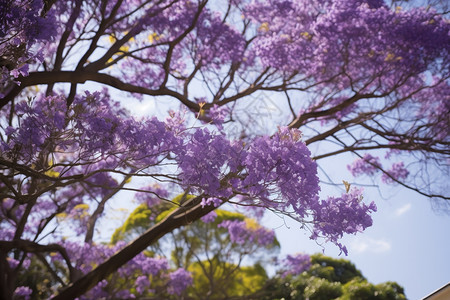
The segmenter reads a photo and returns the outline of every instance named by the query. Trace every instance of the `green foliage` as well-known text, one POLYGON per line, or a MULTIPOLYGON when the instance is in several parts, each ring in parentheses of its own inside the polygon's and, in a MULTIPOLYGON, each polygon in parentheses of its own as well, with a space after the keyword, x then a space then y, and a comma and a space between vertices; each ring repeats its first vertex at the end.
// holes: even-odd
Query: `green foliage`
POLYGON ((285 278, 277 277, 270 280, 264 289, 261 299, 271 300, 275 299, 296 300, 328 300, 332 299, 341 300, 402 300, 406 299, 403 288, 394 282, 387 282, 375 285, 367 281, 353 263, 344 259, 337 259, 325 256, 321 254, 316 254, 311 256, 312 265, 310 269, 295 277, 289 276, 285 278))
POLYGON ((369 283, 367 281, 356 278, 343 286, 344 294, 338 300, 350 300, 354 299, 369 300, 402 300, 406 299, 403 288, 394 282, 389 282, 383 283, 376 285, 369 283))
POLYGON ((195 262, 189 266, 188 270, 193 274, 194 281, 192 286, 188 290, 188 294, 191 298, 198 299, 225 299, 231 297, 244 297, 256 293, 264 286, 268 279, 267 275, 264 269, 259 263, 252 266, 239 266, 231 263, 223 262, 216 260, 211 261, 207 261, 195 262))
POLYGON ((246 218, 243 214, 235 212, 232 212, 220 209, 215 210, 215 211, 217 215, 213 223, 217 225, 226 220, 237 220, 242 221, 246 218))
POLYGON ((378 297, 380 297, 377 299, 393 299, 406 300, 406 298, 404 294, 404 289, 398 283, 389 281, 387 282, 376 285, 376 292, 378 297))
POLYGON ((116 229, 111 238, 111 243, 114 244, 121 240, 127 239, 125 237, 132 235, 129 233, 133 232, 137 233, 144 228, 148 228, 150 223, 150 219, 152 212, 146 204, 141 204, 131 213, 122 226, 116 229))
POLYGON ((234 260, 239 260, 245 256, 249 256, 256 260, 258 254, 272 250, 276 251, 279 247, 279 243, 275 238, 272 244, 262 247, 252 243, 237 245, 231 242, 229 234, 227 229, 217 226, 222 222, 228 220, 247 221, 254 226, 261 226, 255 221, 246 217, 240 213, 219 209, 215 210, 217 215, 214 221, 209 223, 197 222, 175 231, 169 238, 165 239, 165 242, 175 245, 172 251, 171 259, 177 267, 187 268, 192 263, 201 261, 205 259, 215 259, 215 263, 222 262, 231 262, 234 260))
POLYGON ((363 300, 376 299, 375 296, 375 287, 373 284, 369 283, 366 281, 359 278, 355 278, 344 285, 344 288, 345 294, 340 297, 340 300, 344 300, 359 299, 363 300))
POLYGON ((306 286, 304 290, 304 294, 303 294, 306 299, 313 300, 321 300, 334 299, 338 297, 342 294, 342 285, 338 282, 332 282, 322 278, 315 277, 311 277, 306 280, 306 286))
POLYGON ((338 259, 330 257, 320 254, 315 254, 311 256, 311 260, 312 266, 308 272, 313 276, 326 279, 333 282, 339 282, 344 284, 356 277, 360 278, 364 278, 360 271, 356 269, 355 265, 349 261, 344 259, 338 259))
POLYGON ((177 196, 172 199, 172 203, 177 204, 177 206, 172 205, 167 202, 163 202, 153 207, 153 211, 145 204, 140 205, 129 215, 127 219, 122 226, 116 229, 111 239, 111 243, 114 244, 121 240, 127 240, 134 237, 137 234, 142 234, 146 230, 152 225, 161 221, 166 217, 180 205, 186 201, 195 197, 196 196, 183 193, 177 196), (155 211, 162 211, 157 215, 151 214, 155 211))

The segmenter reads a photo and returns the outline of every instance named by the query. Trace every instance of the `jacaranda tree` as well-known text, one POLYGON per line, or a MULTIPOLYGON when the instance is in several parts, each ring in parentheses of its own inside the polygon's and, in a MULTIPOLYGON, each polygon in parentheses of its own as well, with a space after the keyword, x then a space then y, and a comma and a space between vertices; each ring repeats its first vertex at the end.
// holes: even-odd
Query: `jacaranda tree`
MULTIPOLYGON (((345 234, 354 234, 372 225, 370 213, 376 210, 375 204, 362 202, 362 190, 346 185, 346 192, 339 196, 319 196, 318 166, 325 170, 331 159, 354 157, 347 167, 354 176, 369 176, 388 184, 398 184, 448 206, 449 119, 450 101, 449 69, 450 27, 445 11, 429 7, 401 7, 402 2, 385 3, 381 0, 251 0, 109 0, 71 1, 7 0, 0 2, 0 136, 0 289, 2 298, 35 296, 38 292, 17 281, 30 266, 41 266, 52 277, 49 289, 56 299, 71 299, 84 295, 89 298, 105 297, 103 288, 112 274, 142 274, 134 290, 126 289, 114 297, 138 297, 142 286, 152 276, 158 276, 169 294, 180 295, 190 282, 190 275, 185 269, 172 267, 162 258, 143 252, 147 247, 174 230, 202 218, 225 203, 246 207, 254 212, 266 209, 295 219, 311 232, 311 239, 334 243, 345 253, 347 248, 338 241, 345 234), (140 193, 149 207, 164 202, 173 204, 165 216, 132 242, 111 247, 97 242, 111 201, 117 200, 127 207, 130 191, 140 193), (161 106, 170 101, 172 109, 164 116, 135 117, 130 99, 154 102, 161 106), (178 194, 186 195, 179 201, 170 201, 178 194)), ((233 238, 244 238, 246 233, 241 227, 233 238)))

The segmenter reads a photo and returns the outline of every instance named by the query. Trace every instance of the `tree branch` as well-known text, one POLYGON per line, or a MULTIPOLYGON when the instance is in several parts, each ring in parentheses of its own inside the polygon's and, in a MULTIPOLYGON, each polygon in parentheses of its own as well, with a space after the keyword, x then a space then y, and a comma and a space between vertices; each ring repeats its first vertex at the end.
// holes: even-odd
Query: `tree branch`
POLYGON ((0 241, 0 247, 3 251, 8 252, 14 249, 18 249, 22 251, 31 253, 50 252, 59 252, 66 262, 69 270, 69 274, 71 280, 76 280, 76 271, 71 264, 70 259, 67 253, 65 248, 58 244, 53 244, 43 245, 33 242, 25 240, 19 239, 18 240, 8 241, 0 241))
POLYGON ((166 95, 171 96, 177 99, 190 109, 197 112, 200 109, 198 104, 190 101, 177 92, 168 89, 164 87, 156 90, 149 89, 124 82, 113 76, 107 74, 81 70, 75 71, 63 71, 41 72, 32 72, 26 77, 22 76, 17 80, 21 82, 20 86, 16 85, 9 94, 0 100, 0 109, 15 98, 25 87, 43 84, 50 84, 66 82, 74 84, 77 83, 84 83, 87 81, 92 81, 104 84, 126 92, 145 94, 143 95, 159 96, 166 95))

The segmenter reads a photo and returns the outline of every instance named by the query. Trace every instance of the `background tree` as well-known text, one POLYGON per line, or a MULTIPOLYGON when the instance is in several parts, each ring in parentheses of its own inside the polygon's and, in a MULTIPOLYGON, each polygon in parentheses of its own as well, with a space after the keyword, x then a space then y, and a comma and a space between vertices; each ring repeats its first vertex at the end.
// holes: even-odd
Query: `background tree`
POLYGON ((337 299, 341 300, 348 299, 386 299, 406 299, 403 288, 394 282, 387 282, 375 285, 368 282, 361 273, 350 261, 343 259, 336 259, 319 254, 311 255, 311 264, 309 269, 300 274, 285 274, 286 276, 275 277, 264 290, 265 294, 261 299, 309 299, 314 300, 337 299))
MULTIPOLYGON (((149 261, 141 252, 165 235, 206 215, 225 202, 246 206, 263 207, 298 220, 310 232, 313 239, 325 238, 347 252, 338 240, 344 234, 359 232, 372 224, 369 213, 375 210, 375 204, 363 204, 360 190, 349 188, 340 196, 319 199, 317 167, 349 152, 357 159, 348 167, 355 176, 367 175, 389 184, 400 184, 438 202, 444 209, 448 206, 449 108, 449 25, 444 4, 437 11, 429 7, 402 9, 379 0, 329 1, 205 1, 148 0, 48 1, 2 1, 0 38, 1 100, 0 188, 2 201, 0 230, 0 289, 6 299, 31 292, 17 284, 17 275, 38 256, 62 289, 55 299, 69 299, 82 295, 95 286, 101 287, 110 274, 136 259, 149 261), (95 232, 105 215, 105 207, 126 190, 143 192, 177 207, 132 243, 110 250, 95 242, 95 232), (178 103, 186 110, 170 111, 163 122, 155 118, 138 119, 123 107, 130 97, 150 101, 178 103), (130 178, 140 178, 149 184, 159 182, 163 187, 147 189, 130 183, 130 178), (62 216, 79 237, 68 241, 60 222, 62 216), (179 193, 194 194, 193 198, 177 203, 169 200, 179 193), (64 272, 56 272, 50 253, 66 268, 64 272), (280 114, 272 114, 265 99, 272 99, 280 114), (86 81, 94 83, 96 91, 81 91, 86 81), (95 261, 94 265, 84 268, 80 261, 95 261), (112 98, 122 98, 122 105, 112 98)), ((168 275, 173 283, 187 278, 184 270, 168 275)), ((145 272, 167 272, 165 268, 154 267, 145 272)), ((167 289, 176 295, 182 291, 167 289)))

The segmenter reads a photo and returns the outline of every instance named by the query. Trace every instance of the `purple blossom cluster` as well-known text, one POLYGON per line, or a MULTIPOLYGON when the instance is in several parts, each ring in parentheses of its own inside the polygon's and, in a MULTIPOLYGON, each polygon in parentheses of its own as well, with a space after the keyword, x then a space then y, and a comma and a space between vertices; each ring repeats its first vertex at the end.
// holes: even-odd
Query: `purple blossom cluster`
POLYGON ((230 187, 224 186, 220 181, 229 173, 237 172, 240 160, 240 154, 242 147, 239 143, 230 141, 223 135, 218 135, 211 132, 206 128, 196 130, 188 139, 187 143, 177 154, 177 159, 180 170, 181 170, 180 177, 186 188, 192 187, 213 197, 230 197, 233 193, 230 187))
POLYGON ((209 206, 209 205, 213 205, 215 207, 219 207, 223 202, 224 201, 218 198, 212 197, 214 198, 203 198, 201 203, 202 207, 209 206))
POLYGON ((61 131, 65 126, 65 116, 67 109, 64 99, 59 96, 52 96, 48 97, 36 99, 33 104, 26 101, 19 102, 16 107, 16 111, 17 115, 22 116, 19 126, 5 128, 5 135, 9 138, 10 142, 1 141, 0 147, 0 151, 24 163, 30 164, 36 161, 38 155, 46 146, 48 141, 57 138, 57 132, 61 131), (20 149, 20 153, 16 153, 15 149, 20 149))
POLYGON ((302 253, 296 253, 298 254, 291 255, 287 255, 285 259, 281 260, 283 265, 282 270, 284 270, 284 272, 282 272, 282 277, 285 277, 290 275, 295 276, 300 274, 307 270, 311 267, 311 259, 309 255, 302 253))
POLYGON ((261 137, 254 140, 243 158, 243 164, 245 168, 246 177, 240 182, 235 182, 235 188, 240 190, 251 197, 261 199, 265 205, 281 210, 284 210, 290 206, 294 209, 296 215, 301 218, 305 216, 308 210, 317 197, 318 193, 320 189, 317 174, 317 166, 315 162, 311 160, 309 151, 305 144, 300 140, 302 134, 297 130, 291 130, 287 128, 280 128, 278 133, 271 137, 261 137))
POLYGON ((432 142, 441 140, 446 141, 450 141, 450 122, 448 117, 450 113, 450 82, 442 77, 434 76, 431 81, 428 87, 423 89, 412 96, 413 102, 418 104, 420 107, 417 112, 417 118, 421 119, 425 118, 427 121, 425 126, 422 127, 426 130, 421 130, 421 136, 431 140, 432 142))
POLYGON ((380 159, 371 155, 367 153, 362 156, 364 157, 355 160, 352 164, 347 166, 348 170, 352 173, 352 175, 356 177, 362 175, 373 175, 379 171, 381 167, 380 159))
MULTIPOLYGON (((2 143, 2 157, 11 157, 17 145, 34 150, 21 153, 20 162, 37 163, 44 152, 50 154, 44 146, 50 139, 55 149, 65 149, 62 155, 56 152, 52 155, 61 166, 49 169, 60 177, 63 173, 71 175, 81 171, 88 176, 85 181, 99 197, 104 197, 119 184, 108 172, 120 168, 151 166, 167 154, 173 153, 179 169, 178 177, 182 186, 196 193, 206 195, 203 205, 219 206, 226 198, 241 194, 248 200, 254 199, 252 203, 283 211, 294 210, 290 214, 299 219, 313 219, 316 224, 325 224, 325 206, 333 203, 338 211, 347 201, 354 206, 354 210, 347 212, 346 219, 354 218, 355 222, 342 228, 343 221, 320 226, 313 238, 324 236, 335 244, 343 232, 352 233, 358 231, 349 228, 367 228, 370 210, 350 197, 333 198, 320 202, 318 198, 319 188, 316 163, 311 160, 309 151, 303 142, 299 131, 281 127, 273 137, 259 137, 247 145, 228 140, 224 135, 211 132, 207 128, 193 129, 191 133, 175 134, 174 129, 155 119, 138 121, 127 117, 125 113, 105 95, 88 93, 83 103, 79 98, 74 103, 74 112, 71 116, 54 108, 64 108, 64 98, 52 96, 45 102, 36 101, 35 105, 19 104, 19 111, 23 111, 21 127, 8 131, 9 143, 2 143), (83 168, 70 165, 70 169, 64 168, 64 162, 72 159, 76 157, 82 162, 83 168), (29 137, 29 129, 37 127, 38 121, 40 125, 37 134, 29 137), (57 115, 49 116, 54 110, 57 115)), ((67 209, 67 218, 75 222, 77 234, 85 232, 93 210, 89 208, 90 200, 76 195, 84 195, 82 186, 73 185, 69 188, 60 189, 61 201, 70 197, 67 209)), ((34 208, 31 219, 37 222, 41 217, 51 215, 60 204, 43 197, 34 208)), ((241 241, 245 223, 222 225, 228 226, 235 242, 241 241)), ((257 239, 262 241, 264 235, 262 231, 257 239)), ((274 236, 266 233, 267 242, 274 236)))
POLYGON ((205 223, 210 223, 214 222, 217 216, 217 213, 215 211, 211 211, 211 212, 207 214, 201 218, 201 221, 205 223))
POLYGON ((229 231, 230 239, 233 243, 241 244, 240 245, 248 243, 253 244, 251 243, 257 244, 263 246, 267 246, 273 243, 275 236, 274 231, 267 229, 252 222, 252 221, 248 219, 243 221, 237 220, 226 220, 217 225, 220 227, 225 228, 229 231))
POLYGON ((136 291, 141 294, 142 294, 147 290, 150 285, 150 280, 149 282, 148 276, 139 276, 136 280, 135 282, 136 286, 136 291))
MULTIPOLYGON (((206 70, 210 68, 219 69, 225 65, 240 61, 243 56, 245 45, 245 38, 229 24, 225 23, 219 13, 211 11, 208 7, 200 7, 196 1, 177 1, 169 5, 163 1, 162 3, 153 5, 143 15, 125 18, 117 22, 111 35, 119 38, 123 37, 124 28, 134 27, 135 39, 126 44, 127 52, 133 52, 132 57, 125 54, 126 58, 118 60, 121 76, 129 82, 148 88, 156 89, 167 79, 168 73, 186 75, 194 64, 200 65, 202 69, 206 70), (164 68, 164 59, 170 55, 170 65, 164 68), (168 43, 176 41, 176 47, 168 47, 168 43), (180 36, 185 38, 180 40, 180 36)), ((133 15, 133 8, 140 4, 134 3, 123 12, 133 15)))
MULTIPOLYGON (((207 128, 177 129, 177 123, 180 128, 185 128, 184 124, 176 122, 169 125, 154 118, 137 121, 129 116, 117 103, 111 101, 108 94, 97 92, 76 98, 69 113, 63 97, 57 96, 42 97, 31 103, 18 103, 19 120, 17 128, 7 128, 5 133, 9 138, 7 142, 1 142, 1 158, 12 158, 24 164, 34 165, 47 175, 49 182, 63 180, 67 176, 83 175, 83 180, 42 195, 29 213, 29 222, 23 235, 32 237, 42 231, 40 220, 58 214, 60 207, 65 206, 63 217, 73 224, 73 228, 78 235, 85 234, 99 201, 119 186, 118 180, 111 172, 134 172, 138 169, 155 168, 163 161, 177 164, 178 170, 169 178, 191 193, 205 195, 202 205, 213 205, 217 207, 236 195, 242 195, 242 204, 262 206, 288 213, 299 220, 312 220, 317 228, 312 238, 324 237, 335 243, 344 232, 353 233, 368 226, 371 210, 359 201, 355 201, 356 195, 319 201, 319 186, 316 163, 311 159, 309 150, 301 140, 301 132, 283 127, 272 137, 259 137, 247 144, 230 140, 222 133, 211 132, 207 128), (340 212, 347 203, 354 209, 341 215, 338 223, 324 221, 336 216, 324 207, 333 207, 340 212), (86 186, 90 187, 90 194, 84 193, 86 186), (15 152, 18 147, 27 151, 15 152), (41 159, 52 156, 52 161, 41 159)), ((252 234, 254 240, 267 245, 274 234, 261 229, 250 231, 244 223, 229 222, 221 224, 229 229, 233 241, 238 243, 247 238, 246 234, 252 234)), ((159 201, 153 196, 168 194, 156 187, 137 195, 139 199, 152 205, 159 201)), ((14 208, 5 208, 20 215, 26 207, 14 201, 14 208)), ((22 191, 31 186, 31 181, 23 180, 22 191)), ((1 228, 5 233, 9 232, 9 226, 1 228)))
POLYGON ((395 183, 395 180, 403 180, 407 178, 409 174, 409 172, 405 167, 403 162, 397 162, 392 165, 391 169, 387 170, 386 173, 383 173, 381 179, 383 182, 388 184, 391 183, 395 183))
POLYGON ((118 103, 111 100, 107 91, 92 93, 86 92, 85 96, 77 97, 72 105, 71 112, 67 114, 67 107, 65 99, 60 96, 41 97, 30 103, 23 101, 17 105, 17 113, 20 118, 20 126, 6 129, 5 133, 9 138, 9 142, 1 141, 0 149, 5 156, 14 156, 18 161, 28 164, 36 163, 40 156, 53 150, 48 145, 57 146, 57 157, 62 161, 66 160, 71 156, 85 162, 98 162, 97 166, 92 165, 90 171, 101 168, 111 169, 128 164, 133 164, 136 168, 156 164, 160 156, 175 148, 179 145, 179 141, 172 132, 167 130, 165 124, 155 118, 149 119, 139 122, 128 116, 125 110, 119 108, 118 103), (14 152, 17 148, 21 149, 20 153, 14 152))
POLYGON ((208 10, 204 10, 201 15, 198 23, 194 42, 197 46, 196 53, 196 63, 199 63, 204 66, 212 65, 215 68, 219 69, 224 65, 231 62, 238 62, 242 60, 245 46, 245 39, 237 30, 233 29, 230 25, 223 22, 222 17, 219 13, 213 13, 208 10))
MULTIPOLYGON (((347 166, 348 169, 355 177, 363 175, 367 175, 372 176, 379 172, 382 168, 379 157, 375 157, 367 153, 361 158, 355 160, 352 164, 347 166)), ((410 172, 404 167, 404 162, 397 162, 392 165, 391 169, 384 171, 381 177, 382 182, 389 184, 396 183, 397 180, 403 180, 407 178, 410 172)), ((387 158, 393 153, 398 151, 391 151, 386 154, 387 158)))
POLYGON ((175 39, 186 32, 190 26, 194 24, 194 19, 199 13, 199 4, 195 1, 188 0, 183 3, 179 2, 172 3, 174 5, 167 6, 165 2, 154 6, 149 10, 155 15, 147 20, 147 25, 155 31, 159 35, 164 34, 166 41, 175 39), (160 13, 155 14, 158 10, 160 13))
POLYGON ((5 90, 10 83, 11 77, 16 78, 20 75, 28 76, 29 64, 44 60, 42 50, 34 49, 37 42, 49 41, 56 33, 54 25, 55 18, 51 11, 43 18, 41 13, 44 5, 41 0, 20 0, 16 1, 1 1, 0 6, 0 97, 3 97, 5 90))
POLYGON ((349 193, 345 193, 338 197, 329 197, 326 199, 319 202, 314 215, 314 225, 311 237, 311 239, 315 239, 320 236, 324 237, 329 241, 335 243, 347 256, 347 248, 337 241, 342 238, 343 234, 354 234, 358 232, 361 232, 372 225, 371 213, 377 210, 375 203, 373 201, 368 205, 362 202, 362 191, 358 189, 354 188, 349 193))
POLYGON ((0 34, 0 38, 11 38, 12 35, 14 38, 19 39, 21 43, 33 43, 37 40, 49 40, 54 32, 51 25, 51 19, 47 19, 41 16, 41 13, 44 7, 43 1, 39 0, 23 0, 21 1, 16 1, 12 2, 8 1, 1 3, 1 13, 0 17, 1 21, 0 34))
POLYGON ((217 126, 219 130, 223 130, 223 124, 225 120, 229 115, 229 111, 227 107, 223 106, 213 105, 214 106, 210 108, 209 112, 209 116, 211 119, 213 124, 217 126))
POLYGON ((394 88, 402 74, 421 74, 436 57, 448 59, 450 40, 448 35, 449 25, 447 21, 431 10, 420 9, 393 11, 381 1, 339 0, 316 2, 318 1, 273 1, 254 1, 246 7, 246 16, 251 19, 258 28, 259 35, 255 41, 252 49, 263 65, 287 72, 299 72, 318 82, 332 78, 341 86, 340 90, 358 88, 365 91, 388 91, 394 88), (377 74, 379 80, 373 81, 373 74, 377 74))
MULTIPOLYGON (((2 160, 14 161, 14 163, 29 167, 35 172, 41 172, 43 182, 39 184, 43 191, 26 216, 28 221, 20 235, 32 239, 36 235, 41 234, 47 221, 56 216, 68 223, 77 235, 85 234, 94 211, 101 199, 106 198, 119 187, 118 178, 113 172, 132 172, 137 169, 156 165, 172 150, 182 145, 183 140, 166 127, 165 123, 154 118, 136 121, 114 102, 110 100, 107 93, 87 93, 84 97, 77 97, 68 112, 65 99, 61 96, 39 97, 30 102, 24 101, 16 103, 17 123, 4 129, 0 143, 0 156, 2 160), (61 184, 58 189, 44 190, 55 181, 61 184), (80 178, 69 185, 62 182, 71 177, 80 178)), ((7 240, 11 240, 15 230, 26 209, 26 203, 16 200, 6 198, 2 203, 1 214, 8 219, 12 218, 9 223, 2 222, 1 227, 2 236, 7 240)), ((25 194, 34 189, 32 177, 19 174, 11 179, 11 185, 20 184, 20 193, 25 194)), ((99 218, 104 214, 102 210, 94 217, 99 218)), ((162 189, 157 189, 150 192, 159 193, 162 189)))
POLYGON ((180 268, 169 274, 170 280, 169 286, 168 289, 169 294, 176 295, 181 295, 186 288, 192 284, 193 279, 191 273, 181 268, 180 268))
POLYGON ((33 291, 29 287, 23 286, 19 286, 21 287, 17 287, 14 292, 14 297, 16 297, 20 299, 29 300, 33 291))

